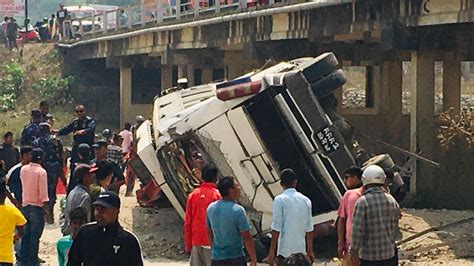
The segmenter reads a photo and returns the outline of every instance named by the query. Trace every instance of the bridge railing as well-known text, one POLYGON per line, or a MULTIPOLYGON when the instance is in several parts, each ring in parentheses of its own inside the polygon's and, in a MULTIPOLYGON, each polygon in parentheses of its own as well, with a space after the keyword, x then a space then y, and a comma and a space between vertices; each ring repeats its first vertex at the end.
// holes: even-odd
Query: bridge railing
MULTIPOLYGON (((72 20, 72 25, 71 29, 73 38, 76 39, 86 38, 89 36, 114 32, 125 31, 129 29, 144 27, 148 25, 156 25, 165 22, 188 20, 200 17, 232 12, 260 6, 280 6, 284 5, 312 1, 310 0, 164 0, 148 1, 142 0, 140 4, 127 6, 92 16, 72 20)), ((352 0, 338 0, 338 2, 344 2, 352 0)), ((326 0, 329 1, 337 1, 335 0, 326 0)))

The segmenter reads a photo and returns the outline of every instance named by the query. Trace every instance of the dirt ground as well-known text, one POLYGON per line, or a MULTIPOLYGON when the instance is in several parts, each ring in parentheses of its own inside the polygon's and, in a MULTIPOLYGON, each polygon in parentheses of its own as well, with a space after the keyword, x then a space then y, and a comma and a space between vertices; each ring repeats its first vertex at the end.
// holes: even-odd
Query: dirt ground
MULTIPOLYGON (((146 265, 166 265, 175 266, 188 265, 188 257, 184 251, 182 228, 183 222, 174 209, 170 208, 157 209, 153 208, 146 209, 139 207, 134 197, 124 197, 121 192, 122 206, 120 216, 120 223, 127 229, 135 233, 140 240, 146 265)), ((466 222, 444 228, 439 231, 430 233, 400 245, 400 265, 433 265, 437 264, 452 265, 474 265, 474 218, 466 222)), ((400 227, 404 239, 429 228, 447 224, 469 218, 474 216, 474 211, 426 210, 404 209, 400 227)), ((59 227, 56 221, 56 224, 46 226, 40 245, 40 257, 48 262, 45 265, 57 265, 56 242, 61 236, 59 227)), ((329 257, 322 257, 315 254, 318 259, 317 265, 338 265, 337 260, 329 257)), ((59 214, 57 210, 55 215, 59 214)))
POLYGON ((432 232, 406 243, 400 246, 402 255, 401 258, 406 257, 406 259, 401 261, 401 265, 431 265, 435 264, 456 265, 474 265, 474 219, 468 219, 474 216, 474 211, 427 210, 423 210, 405 209, 401 220, 400 227, 404 239, 417 233, 430 228, 446 225, 455 222, 464 220, 464 222, 443 228, 436 232, 432 232))

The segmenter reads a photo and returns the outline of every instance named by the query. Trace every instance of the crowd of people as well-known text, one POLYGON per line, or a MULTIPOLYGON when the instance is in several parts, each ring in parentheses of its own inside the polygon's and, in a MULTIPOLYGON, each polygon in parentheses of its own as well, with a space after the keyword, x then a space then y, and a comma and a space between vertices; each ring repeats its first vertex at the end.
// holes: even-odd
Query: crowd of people
POLYGON ((3 22, 1 22, 0 40, 3 42, 6 48, 11 50, 15 48, 18 49, 17 38, 18 33, 19 31, 19 27, 15 18, 11 17, 5 16, 3 22))
MULTIPOLYGON (((76 119, 62 129, 53 129, 54 117, 50 115, 48 102, 42 101, 38 109, 31 111, 31 121, 22 131, 20 151, 14 145, 14 135, 10 132, 5 133, 0 149, 1 176, 0 191, 0 265, 13 265, 15 254, 19 265, 38 265, 42 260, 38 257, 39 241, 46 223, 54 223, 54 206, 57 200, 56 191, 60 181, 67 189, 67 196, 62 200, 60 220, 62 236, 57 243, 58 265, 144 265, 139 241, 133 234, 122 228, 118 220, 121 202, 118 193, 121 186, 127 184, 126 196, 131 195, 135 181, 127 161, 136 153, 134 132, 145 119, 137 115, 135 126, 127 123, 121 133, 113 133, 107 129, 102 132, 102 140, 95 135, 96 125, 95 120, 86 114, 84 105, 77 105, 75 109, 76 119), (70 177, 66 178, 66 154, 59 138, 70 134, 74 135, 69 167, 70 177), (7 197, 15 206, 4 204, 7 197)), ((247 265, 248 259, 251 265, 256 265, 257 259, 251 226, 244 207, 238 204, 241 188, 235 177, 230 176, 220 177, 217 167, 210 163, 202 165, 200 185, 190 193, 187 200, 184 227, 185 248, 190 255, 190 266, 205 265, 222 266, 247 265)), ((351 166, 344 174, 344 182, 348 189, 341 200, 336 224, 338 236, 337 251, 343 265, 398 265, 398 257, 395 242, 398 232, 398 222, 401 216, 399 205, 388 191, 387 176, 394 176, 390 171, 373 165, 363 169, 351 166)), ((312 202, 297 190, 298 178, 293 170, 285 169, 280 172, 280 183, 284 192, 274 198, 271 229, 271 241, 266 261, 271 265, 311 265, 315 260, 313 249, 313 239, 312 202)))
MULTIPOLYGON (((389 192, 387 177, 393 173, 373 164, 363 171, 358 167, 352 167, 344 173, 344 182, 348 189, 341 200, 338 215, 337 227, 338 237, 337 251, 342 265, 352 266, 367 265, 393 266, 398 265, 398 253, 395 242, 398 235, 398 222, 401 217, 399 205, 389 192)), ((256 265, 257 261, 254 243, 251 235, 249 222, 244 208, 237 203, 240 196, 240 186, 234 177, 230 176, 218 179, 218 171, 215 166, 207 164, 202 168, 202 183, 189 196, 187 200, 184 230, 186 252, 190 254, 190 266, 211 265, 242 266, 247 265, 247 256, 250 260, 250 265, 256 265)), ((284 192, 273 199, 271 243, 266 261, 269 265, 310 265, 314 263, 313 242, 314 225, 312 219, 312 202, 297 190, 298 178, 292 169, 284 169, 280 174, 280 183, 284 192)))
MULTIPOLYGON (((54 223, 54 207, 57 200, 56 192, 60 186, 67 187, 67 196, 61 201, 60 225, 64 237, 58 241, 57 248, 59 265, 137 265, 141 262, 141 253, 138 241, 132 234, 122 229, 118 221, 120 199, 117 194, 121 186, 127 182, 127 195, 131 195, 135 182, 134 175, 129 166, 129 160, 135 156, 135 148, 132 127, 128 122, 120 133, 110 133, 110 130, 104 130, 102 138, 95 135, 96 125, 95 120, 86 114, 86 109, 82 104, 75 107, 76 119, 62 129, 53 129, 55 122, 54 118, 49 112, 49 102, 42 101, 38 109, 32 110, 30 123, 25 126, 21 134, 20 149, 14 147, 14 137, 12 132, 6 132, 0 147, 0 228, 0 265, 12 265, 15 257, 19 265, 37 265, 43 261, 38 256, 39 242, 46 223, 54 223), (109 256, 102 254, 108 250, 104 249, 100 256, 89 256, 87 253, 91 245, 90 240, 91 234, 97 237, 96 233, 86 230, 90 224, 81 226, 94 221, 96 230, 102 230, 102 237, 107 236, 107 244, 112 251, 109 256), (69 159, 59 137, 73 134, 73 142, 69 159), (7 197, 15 206, 4 205, 7 197), (117 264, 117 254, 122 256, 117 264), (77 246, 72 242, 77 238, 77 246), (70 172, 70 177, 66 178, 67 172, 70 172), (14 242, 14 253, 12 248, 14 242)), ((134 130, 145 120, 142 116, 137 116, 134 130)))
POLYGON ((49 18, 45 17, 42 21, 37 22, 34 27, 39 34, 41 41, 45 42, 50 41, 67 40, 72 38, 72 33, 71 16, 68 11, 63 4, 59 4, 59 8, 55 14, 51 14, 49 18))
POLYGON ((73 35, 72 32, 71 16, 64 5, 60 4, 57 12, 49 17, 45 17, 43 20, 39 21, 32 25, 30 19, 25 19, 24 28, 20 27, 15 17, 5 16, 2 22, 0 22, 1 27, 0 36, 0 40, 4 43, 6 48, 10 50, 19 49, 17 41, 19 38, 23 41, 38 41, 45 42, 71 39, 73 35), (22 32, 23 36, 19 37, 22 32), (34 34, 27 34, 32 33, 34 34))

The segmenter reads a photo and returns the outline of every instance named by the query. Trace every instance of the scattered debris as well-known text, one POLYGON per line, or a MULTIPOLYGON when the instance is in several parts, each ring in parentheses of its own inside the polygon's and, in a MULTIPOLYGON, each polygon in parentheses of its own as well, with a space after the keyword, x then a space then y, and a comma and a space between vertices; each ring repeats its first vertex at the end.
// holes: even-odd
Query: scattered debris
POLYGON ((454 113, 454 108, 450 108, 449 110, 440 114, 439 119, 440 126, 438 138, 442 147, 447 150, 451 147, 457 142, 466 143, 470 148, 474 147, 474 109, 472 108, 469 109, 465 108, 458 114, 454 113))

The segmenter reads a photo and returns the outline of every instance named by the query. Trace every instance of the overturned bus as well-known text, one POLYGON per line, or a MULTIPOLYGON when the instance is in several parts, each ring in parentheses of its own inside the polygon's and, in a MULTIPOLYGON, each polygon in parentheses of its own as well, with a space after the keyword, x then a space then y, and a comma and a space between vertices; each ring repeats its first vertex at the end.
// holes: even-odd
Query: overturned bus
POLYGON ((344 75, 336 58, 331 52, 312 58, 303 58, 277 64, 262 70, 250 73, 231 81, 202 85, 170 92, 154 99, 153 119, 145 122, 137 131, 138 143, 137 149, 142 171, 138 176, 149 176, 162 190, 179 214, 184 217, 187 195, 200 183, 200 167, 205 163, 213 163, 218 167, 221 176, 231 175, 236 177, 242 188, 240 203, 245 207, 256 235, 270 231, 273 199, 283 191, 280 185, 279 172, 287 167, 293 169, 299 177, 297 189, 312 201, 313 222, 315 226, 327 224, 336 219, 339 202, 346 189, 341 177, 344 169, 367 160, 353 139, 353 128, 335 112, 336 101, 333 92, 345 83, 344 75))

